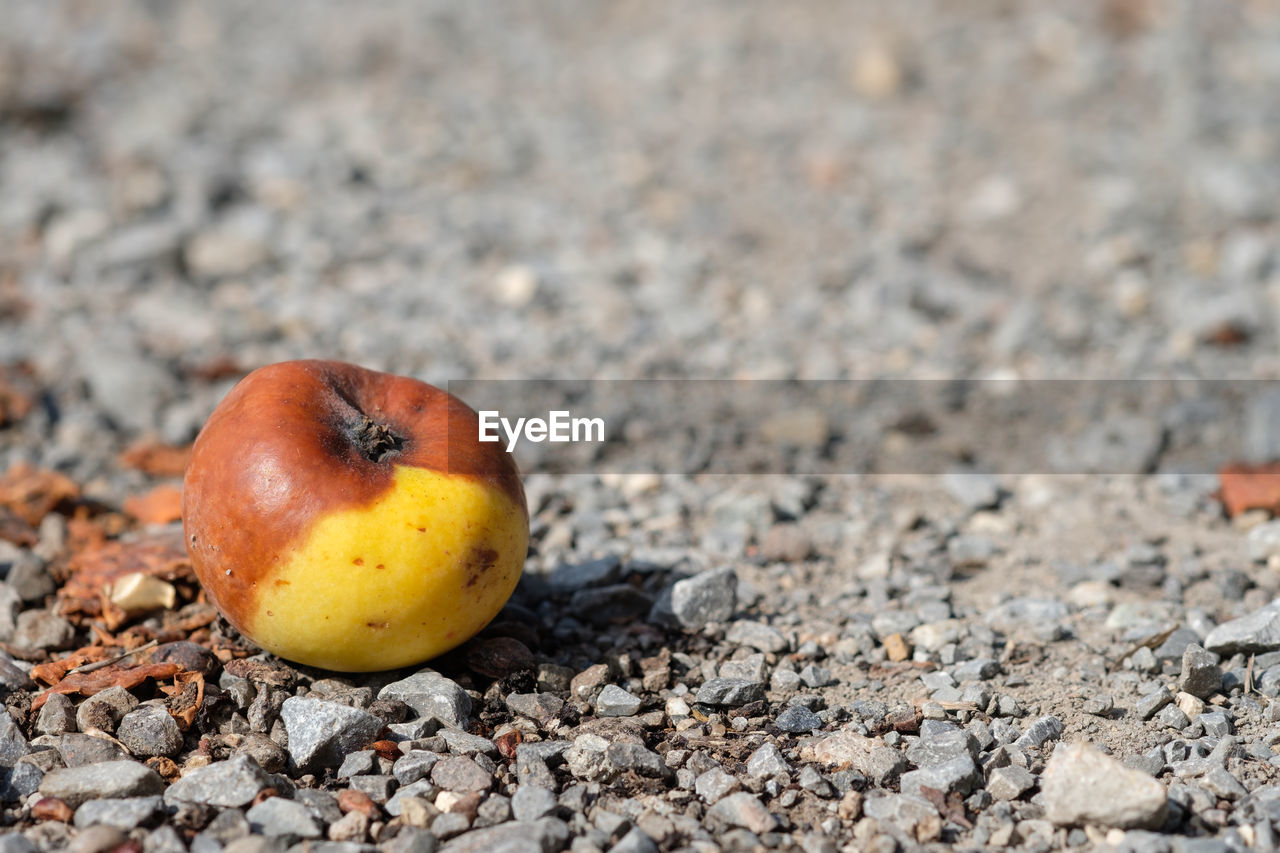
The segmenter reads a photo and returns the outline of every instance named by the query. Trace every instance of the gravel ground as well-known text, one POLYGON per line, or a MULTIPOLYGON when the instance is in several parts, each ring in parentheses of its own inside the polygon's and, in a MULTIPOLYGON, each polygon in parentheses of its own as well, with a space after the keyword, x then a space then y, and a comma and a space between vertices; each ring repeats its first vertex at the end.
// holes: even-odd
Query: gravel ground
MULTIPOLYGON (((95 3, 0 2, 0 472, 25 464, 62 472, 83 491, 81 510, 162 544, 174 526, 146 530, 118 511, 162 480, 120 462, 139 438, 185 446, 232 383, 252 367, 293 357, 333 357, 438 382, 462 378, 1277 377, 1279 373, 1280 3, 1182 0, 730 3, 95 3)), ((511 851, 1084 849, 1149 851, 1274 850, 1280 830, 1280 529, 1257 512, 1226 518, 1209 478, 1156 467, 1150 476, 869 477, 528 474, 534 547, 514 602, 478 641, 422 670, 348 677, 232 654, 238 638, 219 622, 164 652, 206 680, 198 699, 146 683, 43 701, 31 668, 95 637, 52 596, 86 520, 64 505, 0 539, 1 852, 361 850, 511 851)), ((1259 439, 1280 452, 1280 429, 1259 439)))

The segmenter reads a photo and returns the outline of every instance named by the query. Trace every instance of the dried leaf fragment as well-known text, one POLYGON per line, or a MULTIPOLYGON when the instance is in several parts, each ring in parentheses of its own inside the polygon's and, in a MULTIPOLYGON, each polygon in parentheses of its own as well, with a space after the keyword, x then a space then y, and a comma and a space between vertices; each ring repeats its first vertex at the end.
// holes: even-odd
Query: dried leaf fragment
POLYGON ((43 517, 60 505, 77 500, 80 496, 80 489, 70 478, 58 472, 47 469, 38 469, 24 462, 19 462, 10 468, 0 479, 0 507, 5 507, 32 526, 38 526, 43 517))
POLYGON ((134 469, 155 477, 179 477, 183 475, 190 455, 191 446, 181 447, 165 444, 154 439, 143 439, 134 443, 121 454, 119 461, 123 467, 134 469))
POLYGON ((162 525, 181 519, 182 493, 176 486, 165 484, 156 487, 144 494, 131 496, 126 499, 124 505, 125 512, 143 524, 150 525, 162 525))
POLYGON ((1223 466, 1219 471, 1220 490, 1219 496, 1228 514, 1233 517, 1251 509, 1260 509, 1276 514, 1280 509, 1280 461, 1257 465, 1251 465, 1243 463, 1234 463, 1223 466))

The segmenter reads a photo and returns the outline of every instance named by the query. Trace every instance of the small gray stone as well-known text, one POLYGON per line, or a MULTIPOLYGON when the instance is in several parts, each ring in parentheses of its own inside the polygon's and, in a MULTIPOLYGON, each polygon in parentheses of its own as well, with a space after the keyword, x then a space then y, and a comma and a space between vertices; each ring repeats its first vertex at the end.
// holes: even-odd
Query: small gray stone
POLYGON ((703 683, 696 694, 696 701, 705 704, 735 707, 763 699, 765 691, 762 683, 737 679, 713 678, 703 683))
MULTIPOLYGON (((437 848, 437 840, 428 830, 414 827, 403 827, 389 840, 383 841, 377 849, 382 853, 433 853, 437 848)), ((362 850, 368 849, 362 845, 362 850)))
POLYGON ((1098 694, 1085 700, 1081 707, 1083 712, 1094 716, 1109 717, 1114 708, 1114 699, 1108 694, 1098 694))
POLYGON ((529 718, 542 725, 546 726, 557 721, 564 708, 564 700, 552 693, 540 692, 542 693, 514 693, 507 696, 506 702, 509 709, 513 712, 529 718))
POLYGON ((708 804, 714 804, 724 797, 741 789, 742 785, 737 778, 726 772, 721 766, 715 766, 696 777, 694 785, 694 790, 698 797, 708 804))
POLYGON ((1179 682, 1179 689, 1201 699, 1207 699, 1220 690, 1222 681, 1222 672, 1216 656, 1198 645, 1194 644, 1187 646, 1182 656, 1182 666, 1179 682))
POLYGON ((24 611, 18 614, 15 628, 10 643, 19 649, 40 650, 59 650, 71 647, 74 640, 75 630, 70 622, 48 610, 39 609, 24 611))
POLYGON ((149 705, 140 707, 123 715, 116 730, 116 736, 134 755, 147 756, 173 756, 182 749, 184 739, 181 731, 173 717, 163 708, 149 705))
POLYGON ((373 741, 383 725, 380 719, 366 711, 330 701, 299 697, 289 697, 282 705, 280 715, 288 735, 288 749, 292 760, 299 769, 309 770, 327 767, 337 767, 347 753, 364 748, 373 741))
POLYGON ((382 805, 388 802, 398 786, 397 782, 393 776, 380 774, 352 776, 349 780, 350 787, 367 795, 374 802, 382 805))
POLYGON ((662 757, 640 744, 624 741, 609 744, 605 752, 608 762, 622 770, 629 770, 650 778, 663 778, 670 775, 670 771, 662 757))
POLYGON ((767 779, 780 774, 788 774, 791 768, 776 745, 772 743, 764 743, 749 757, 746 768, 749 776, 758 779, 767 779))
POLYGON ((441 730, 438 736, 443 740, 451 753, 463 755, 485 754, 495 758, 499 756, 497 745, 490 739, 469 733, 460 729, 447 728, 441 730))
POLYGON ((605 686, 598 695, 596 699, 596 714, 603 717, 631 717, 640 711, 642 699, 615 685, 611 684, 605 686))
POLYGON ((836 793, 834 786, 812 765, 806 765, 801 769, 796 782, 803 789, 809 791, 822 798, 833 798, 836 793))
POLYGON ((976 658, 958 664, 952 668, 952 675, 957 683, 963 683, 967 681, 984 681, 994 678, 1000 674, 1001 666, 997 660, 990 658, 976 658))
POLYGON ((1020 749, 1037 748, 1051 740, 1055 740, 1060 737, 1064 729, 1062 721, 1058 717, 1047 715, 1036 719, 1017 740, 1014 745, 1020 749))
POLYGON ((1143 720, 1150 720, 1158 712, 1173 701, 1173 695, 1162 685, 1159 689, 1140 698, 1135 704, 1134 709, 1136 714, 1143 720))
POLYGON ((622 563, 617 555, 611 554, 604 557, 576 564, 559 565, 546 577, 550 590, 554 595, 571 595, 579 590, 591 587, 607 586, 618 583, 622 577, 622 563))
POLYGON ((928 787, 947 793, 954 791, 967 795, 982 783, 982 775, 972 758, 967 755, 963 755, 943 763, 922 768, 903 774, 900 780, 900 793, 923 797, 922 788, 928 787))
POLYGON ((271 837, 282 837, 292 839, 319 838, 322 833, 319 823, 306 806, 298 802, 277 796, 268 798, 249 809, 245 815, 253 832, 271 837))
POLYGON ((1246 539, 1248 554, 1250 559, 1256 562, 1266 562, 1272 557, 1280 554, 1280 520, 1272 520, 1255 526, 1249 530, 1246 539))
POLYGON ((1059 745, 1049 761, 1040 783, 1046 816, 1057 825, 1075 826, 1091 823, 1124 829, 1159 827, 1165 819, 1167 793, 1164 785, 1141 771, 1131 769, 1086 743, 1059 745))
POLYGON ((422 779, 416 782, 400 787, 387 801, 383 806, 386 812, 394 817, 401 814, 403 801, 412 798, 434 799, 440 790, 428 779, 422 779))
POLYGON ((356 776, 372 774, 376 768, 376 752, 372 750, 362 750, 348 753, 343 759, 336 776, 340 779, 356 776))
POLYGON ((1171 704, 1164 707, 1154 718, 1156 722, 1165 727, 1177 730, 1180 730, 1189 725, 1190 721, 1186 714, 1179 708, 1175 705, 1171 704))
POLYGON ((79 730, 83 732, 97 730, 114 733, 120 721, 124 716, 138 707, 138 700, 122 687, 116 685, 101 691, 83 700, 76 712, 76 719, 79 730))
POLYGON ((533 821, 551 814, 558 808, 558 799, 552 790, 538 786, 525 784, 519 787, 511 799, 511 810, 516 821, 533 821))
POLYGON ((41 708, 37 717, 36 730, 42 734, 57 735, 76 731, 75 710, 70 698, 63 694, 50 694, 46 702, 41 708))
POLYGON ((614 845, 609 849, 608 853, 657 853, 659 847, 651 837, 638 827, 633 827, 614 845))
POLYGON ((38 849, 35 844, 24 836, 16 832, 12 832, 6 834, 0 835, 0 853, 37 853, 38 849))
POLYGON ((404 679, 387 685, 379 691, 378 698, 392 698, 401 700, 421 716, 437 719, 448 726, 459 728, 465 726, 472 709, 470 697, 456 682, 429 669, 424 669, 404 679))
POLYGON ((30 746, 17 723, 3 706, 0 706, 0 767, 12 767, 17 760, 30 752, 30 746))
POLYGON ((979 754, 979 745, 974 735, 970 731, 959 729, 952 729, 925 737, 921 737, 906 750, 906 759, 918 768, 937 766, 961 757, 967 757, 975 761, 979 754))
POLYGON ((743 828, 758 835, 773 830, 777 825, 777 820, 755 795, 745 791, 732 794, 720 800, 708 809, 708 817, 717 819, 730 826, 743 828))
POLYGON ((1197 717, 1197 721, 1203 728, 1206 736, 1219 738, 1223 738, 1234 732, 1234 727, 1228 715, 1221 711, 1203 713, 1197 717))
POLYGON ((789 643, 784 635, 775 628, 760 622, 744 620, 732 622, 726 634, 726 641, 733 644, 750 647, 765 653, 781 653, 787 651, 789 643))
POLYGON ((58 750, 67 768, 117 760, 128 757, 123 749, 112 740, 106 738, 74 733, 67 733, 59 737, 58 750))
POLYGON ((477 765, 473 759, 461 756, 448 756, 437 762, 431 770, 431 779, 433 783, 443 789, 456 792, 487 791, 493 783, 492 773, 477 765))
POLYGON ((235 808, 242 807, 252 802, 260 791, 272 785, 271 778, 254 759, 245 754, 189 771, 164 791, 164 802, 170 806, 184 801, 223 808, 235 808))
POLYGON ((713 571, 704 572, 677 582, 671 588, 671 609, 676 621, 684 628, 699 629, 711 622, 724 622, 732 616, 736 605, 737 575, 730 566, 713 571))
POLYGON ((1280 601, 1273 601, 1265 607, 1255 612, 1218 626, 1205 639, 1204 646, 1208 651, 1227 657, 1239 653, 1261 653, 1280 649, 1280 601))
POLYGON ((424 750, 413 750, 403 755, 393 764, 392 773, 401 785, 409 785, 430 775, 431 770, 440 758, 436 753, 424 750))
POLYGON ((1234 802, 1247 796, 1248 792, 1240 782, 1228 771, 1222 767, 1212 767, 1203 777, 1203 786, 1216 797, 1220 799, 1234 802))
POLYGON ((581 618, 596 625, 605 626, 618 622, 639 620, 649 612, 654 603, 650 597, 640 590, 626 583, 594 588, 581 589, 574 593, 570 602, 570 610, 581 618))
POLYGON ((801 705, 792 705, 787 708, 776 718, 775 723, 780 730, 791 733, 809 732, 822 728, 823 723, 817 714, 801 705))
POLYGON ((75 767, 57 769, 45 774, 39 786, 40 794, 61 799, 74 809, 88 800, 148 796, 159 794, 164 790, 164 782, 155 771, 135 761, 129 760, 119 760, 75 767))
POLYGON ((1001 489, 998 481, 992 475, 963 471, 953 471, 945 474, 942 479, 942 485, 953 498, 969 509, 976 510, 992 508, 999 504, 1001 496, 1001 489))
MULTIPOLYGON (((0 641, 7 642, 11 640, 16 629, 18 616, 22 611, 24 602, 17 590, 7 583, 0 582, 0 641)), ((5 545, 4 540, 0 540, 0 546, 5 545)))
POLYGON ((1013 764, 993 769, 987 782, 986 789, 994 799, 1002 801, 1014 801, 1027 791, 1034 787, 1036 780, 1034 775, 1025 768, 1013 764))
POLYGON ((125 831, 131 830, 150 822, 163 808, 162 798, 158 796, 128 798, 98 799, 85 802, 75 811, 74 824, 78 827, 86 827, 96 825, 104 825, 125 831))
POLYGON ((474 830, 453 839, 439 849, 439 853, 555 853, 567 847, 570 834, 569 827, 561 820, 551 817, 545 817, 531 822, 515 821, 497 826, 474 830))

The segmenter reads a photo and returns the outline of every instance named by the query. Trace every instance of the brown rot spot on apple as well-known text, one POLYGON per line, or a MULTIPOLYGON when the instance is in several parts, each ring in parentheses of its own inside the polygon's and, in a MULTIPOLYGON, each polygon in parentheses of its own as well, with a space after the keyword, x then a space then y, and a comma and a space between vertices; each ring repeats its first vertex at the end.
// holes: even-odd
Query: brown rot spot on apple
POLYGON ((389 623, 385 621, 377 622, 379 621, 369 621, 365 623, 367 627, 377 630, 385 629, 389 627, 389 623))
POLYGON ((424 533, 426 532, 426 528, 421 526, 416 528, 416 530, 420 533, 424 533))
POLYGON ((363 566, 364 562, 363 558, 357 557, 352 561, 354 566, 363 566))
POLYGON ((276 579, 273 584, 278 587, 282 587, 291 585, 290 581, 283 579, 276 579))
POLYGON ((491 548, 476 546, 472 550, 466 563, 466 569, 468 576, 466 587, 470 588, 477 584, 496 563, 499 557, 498 552, 491 548))
POLYGON ((375 566, 376 571, 377 570, 385 570, 386 567, 385 564, 380 563, 375 566))

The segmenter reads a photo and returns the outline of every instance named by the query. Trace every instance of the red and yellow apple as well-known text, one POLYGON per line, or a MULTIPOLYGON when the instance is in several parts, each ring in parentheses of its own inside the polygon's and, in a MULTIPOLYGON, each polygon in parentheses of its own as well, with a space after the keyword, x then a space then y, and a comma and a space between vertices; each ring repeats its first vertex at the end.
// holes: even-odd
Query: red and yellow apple
POLYGON ((453 395, 416 380, 333 361, 303 360, 269 365, 247 375, 219 404, 196 439, 183 483, 183 527, 194 569, 210 599, 234 627, 263 648, 291 661, 341 671, 371 671, 414 664, 441 654, 469 639, 497 614, 515 588, 525 561, 530 523, 518 469, 499 443, 479 443, 478 415, 453 395))

